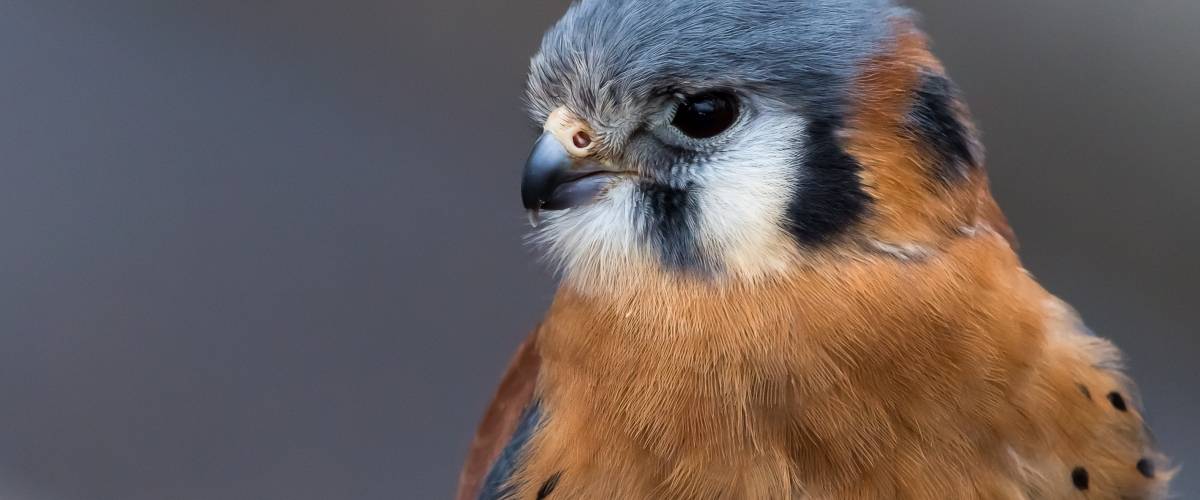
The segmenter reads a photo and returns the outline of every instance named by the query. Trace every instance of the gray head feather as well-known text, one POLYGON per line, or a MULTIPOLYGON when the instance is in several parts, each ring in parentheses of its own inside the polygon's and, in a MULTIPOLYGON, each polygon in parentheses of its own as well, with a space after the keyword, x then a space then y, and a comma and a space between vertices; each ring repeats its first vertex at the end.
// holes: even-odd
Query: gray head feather
POLYGON ((602 159, 638 175, 615 182, 592 204, 553 214, 536 236, 579 282, 599 282, 623 268, 622 263, 654 258, 665 268, 706 275, 757 276, 780 268, 787 255, 774 244, 789 237, 800 246, 823 245, 861 220, 871 200, 860 184, 859 164, 844 151, 835 137, 853 100, 851 85, 872 58, 891 49, 896 30, 893 23, 909 15, 889 0, 581 0, 546 34, 531 67, 527 97, 537 123, 563 105, 588 124, 597 135, 602 159), (739 121, 709 141, 688 141, 673 123, 681 103, 706 91, 735 96, 741 106, 739 121))
POLYGON ((811 118, 838 116, 848 85, 864 61, 887 44, 893 30, 889 23, 907 14, 887 0, 583 0, 574 4, 566 15, 545 35, 539 54, 532 61, 528 98, 536 119, 543 119, 553 108, 565 104, 603 127, 625 128, 620 121, 637 121, 636 113, 657 94, 680 93, 714 87, 742 88, 796 106, 811 118))

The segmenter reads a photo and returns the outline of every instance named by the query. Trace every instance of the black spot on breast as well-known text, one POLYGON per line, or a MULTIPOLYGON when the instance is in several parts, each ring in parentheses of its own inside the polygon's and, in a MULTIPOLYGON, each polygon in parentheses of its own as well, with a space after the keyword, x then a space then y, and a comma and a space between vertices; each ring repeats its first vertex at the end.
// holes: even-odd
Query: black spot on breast
POLYGON ((1077 467, 1072 470, 1071 477, 1072 482, 1076 489, 1081 490, 1087 490, 1089 487, 1089 473, 1084 467, 1077 467))
POLYGON ((1107 398, 1113 407, 1118 410, 1122 412, 1126 412, 1128 410, 1126 402, 1123 396, 1119 392, 1113 391, 1115 392, 1110 392, 1107 396, 1107 398))
POLYGON ((1083 384, 1077 383, 1077 387, 1083 396, 1089 400, 1091 400, 1092 396, 1089 388, 1083 384))
POLYGON ((1137 462, 1136 467, 1139 472, 1146 478, 1155 478, 1155 464, 1150 460, 1146 458, 1142 458, 1137 462))
POLYGON ((556 487, 563 472, 560 471, 552 475, 538 490, 536 498, 538 500, 543 500, 549 497, 556 487))
POLYGON ((801 170, 801 176, 789 203, 786 224, 794 239, 804 245, 814 245, 827 242, 859 221, 867 209, 870 199, 862 187, 859 175, 863 166, 840 145, 835 133, 840 125, 835 118, 819 118, 810 122, 807 128, 806 145, 797 161, 801 170))
POLYGON ((953 106, 958 92, 951 81, 944 76, 933 74, 924 74, 914 94, 914 100, 907 117, 908 128, 936 155, 936 162, 932 167, 931 173, 939 179, 946 182, 962 179, 969 170, 977 165, 977 159, 969 129, 953 106))

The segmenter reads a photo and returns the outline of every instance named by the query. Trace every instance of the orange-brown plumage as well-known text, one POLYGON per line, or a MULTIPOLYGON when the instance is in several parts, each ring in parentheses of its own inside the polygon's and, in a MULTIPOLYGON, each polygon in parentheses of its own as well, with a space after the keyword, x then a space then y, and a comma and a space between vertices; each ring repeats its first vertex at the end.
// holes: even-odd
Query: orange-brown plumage
POLYGON ((1164 487, 1166 475, 1144 478, 1135 466, 1143 457, 1163 463, 1148 447, 1140 415, 1131 403, 1123 413, 1103 397, 1113 391, 1130 401, 1132 389, 1116 370, 1117 354, 1107 342, 1087 335, 1070 310, 1039 287, 1022 269, 1003 238, 990 232, 950 244, 945 254, 913 264, 866 253, 853 260, 831 257, 797 269, 793 275, 753 286, 717 289, 667 276, 643 276, 641 284, 600 299, 562 288, 538 334, 541 356, 539 395, 551 415, 530 449, 515 498, 530 498, 543 479, 567 469, 556 490, 565 498, 785 498, 789 496, 823 498, 1068 498, 1077 491, 1069 478, 1075 466, 1090 471, 1089 498, 1149 498, 1164 487), (676 320, 663 322, 663 309, 676 320))
MULTIPOLYGON (((541 327, 536 332, 537 370, 521 372, 522 380, 536 380, 536 389, 515 400, 537 399, 545 416, 521 453, 521 463, 510 480, 511 498, 539 498, 553 476, 552 498, 1062 499, 1160 499, 1170 475, 1164 458, 1152 449, 1130 382, 1121 374, 1119 354, 1108 342, 1091 335, 1070 308, 1040 287, 1017 260, 1007 223, 991 197, 982 165, 968 165, 961 179, 946 182, 927 174, 937 152, 905 126, 921 76, 944 72, 910 22, 900 20, 893 49, 871 61, 855 81, 857 98, 840 136, 846 150, 862 165, 861 180, 874 201, 871 216, 824 247, 791 251, 786 270, 750 279, 719 280, 633 262, 601 281, 567 275, 541 327)), ((473 498, 479 479, 465 477, 458 498, 473 498)), ((484 439, 493 446, 475 455, 494 457, 500 446, 492 436, 484 439)), ((956 102, 953 111, 965 120, 965 106, 956 102)), ((496 403, 513 410, 513 398, 496 403)))

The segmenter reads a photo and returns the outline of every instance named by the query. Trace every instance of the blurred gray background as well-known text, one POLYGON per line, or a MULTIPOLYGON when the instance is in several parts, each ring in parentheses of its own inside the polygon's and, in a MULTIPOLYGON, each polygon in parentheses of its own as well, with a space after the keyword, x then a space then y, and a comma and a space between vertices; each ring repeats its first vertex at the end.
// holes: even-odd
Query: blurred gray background
MULTIPOLYGON (((448 499, 469 437, 510 352, 539 318, 553 292, 553 280, 524 245, 517 176, 535 133, 519 104, 526 62, 544 29, 566 9, 563 1, 368 0, 326 1, 0 0, 0 500, 93 500, 448 499)), ((1200 458, 1196 283, 1200 282, 1200 167, 1195 159, 1200 128, 1200 1, 1174 0, 1142 2, 913 0, 986 133, 995 190, 1022 239, 1024 260, 1048 287, 1076 305, 1096 330, 1116 340, 1127 352, 1162 445, 1186 467, 1176 484, 1180 499, 1200 495, 1192 469, 1200 458)))

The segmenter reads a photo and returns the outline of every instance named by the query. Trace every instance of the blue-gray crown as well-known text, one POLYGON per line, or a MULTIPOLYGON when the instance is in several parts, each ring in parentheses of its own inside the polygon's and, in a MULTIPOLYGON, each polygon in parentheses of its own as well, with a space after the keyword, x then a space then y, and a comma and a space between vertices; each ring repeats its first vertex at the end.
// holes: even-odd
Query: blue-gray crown
POLYGON ((888 0, 584 0, 573 5, 569 12, 545 35, 538 55, 533 59, 529 83, 529 100, 536 118, 544 118, 552 108, 565 104, 597 121, 636 119, 628 115, 652 95, 705 87, 730 87, 747 89, 803 108, 806 114, 838 114, 850 82, 865 61, 887 44, 893 32, 891 22, 907 13, 888 0))

